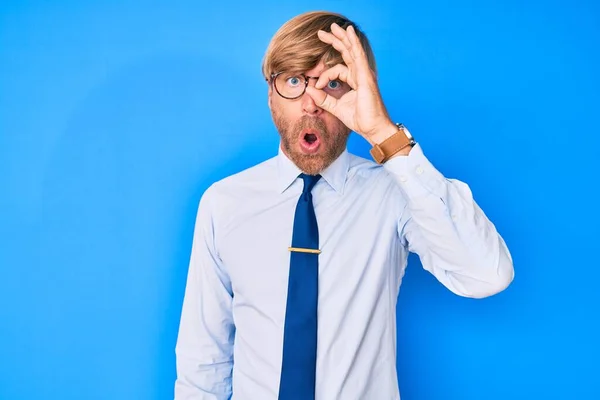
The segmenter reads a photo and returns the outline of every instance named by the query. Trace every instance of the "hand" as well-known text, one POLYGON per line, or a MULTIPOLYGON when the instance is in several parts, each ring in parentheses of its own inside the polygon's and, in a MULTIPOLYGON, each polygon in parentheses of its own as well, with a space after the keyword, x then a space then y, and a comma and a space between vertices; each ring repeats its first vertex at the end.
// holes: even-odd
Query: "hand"
POLYGON ((345 30, 335 23, 331 25, 331 33, 320 30, 318 34, 320 40, 331 45, 340 52, 346 65, 338 64, 326 70, 321 74, 314 87, 308 85, 306 92, 314 100, 316 105, 331 113, 349 128, 362 136, 372 144, 379 143, 397 131, 397 127, 391 122, 380 94, 375 74, 370 68, 366 54, 352 26, 350 26, 345 30), (331 80, 340 80, 347 83, 352 89, 338 99, 321 90, 331 80))

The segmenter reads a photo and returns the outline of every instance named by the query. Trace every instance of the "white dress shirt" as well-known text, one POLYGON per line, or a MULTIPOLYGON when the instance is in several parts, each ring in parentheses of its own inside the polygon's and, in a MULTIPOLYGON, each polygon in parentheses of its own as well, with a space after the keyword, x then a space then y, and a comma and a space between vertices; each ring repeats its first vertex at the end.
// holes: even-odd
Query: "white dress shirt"
MULTIPOLYGON (((318 341, 316 375, 316 400, 396 400, 400 399, 396 367, 396 303, 409 251, 418 254, 423 266, 456 295, 478 298, 489 296, 505 289, 514 277, 512 259, 504 241, 474 200, 468 186, 460 181, 446 178, 426 159, 418 143, 407 156, 399 156, 381 165, 345 151, 322 175, 312 192, 320 239, 318 317, 318 341)), ((280 379, 291 241, 295 208, 303 186, 300 171, 279 149, 278 156, 210 185, 199 204, 176 351, 177 367, 175 400, 277 400, 280 379)))

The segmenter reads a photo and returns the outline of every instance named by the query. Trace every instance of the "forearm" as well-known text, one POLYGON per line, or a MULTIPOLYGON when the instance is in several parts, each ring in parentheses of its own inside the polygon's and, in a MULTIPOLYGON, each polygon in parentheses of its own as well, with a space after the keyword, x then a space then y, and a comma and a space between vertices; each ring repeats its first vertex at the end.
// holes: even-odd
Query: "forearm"
POLYGON ((233 362, 233 327, 229 314, 229 300, 220 296, 216 296, 215 287, 210 288, 205 285, 198 284, 194 271, 190 271, 181 317, 179 332, 176 347, 176 359, 177 379, 175 383, 175 400, 228 400, 232 394, 231 381, 233 362))
POLYGON ((231 397, 232 385, 234 326, 232 312, 233 295, 230 280, 218 256, 214 245, 213 218, 207 197, 203 197, 198 212, 187 281, 176 348, 177 379, 175 383, 175 400, 227 400, 231 397))
POLYGON ((399 234, 406 238, 410 251, 418 254, 425 269, 429 271, 443 284, 456 294, 468 297, 485 297, 500 292, 512 281, 514 274, 511 256, 504 241, 492 223, 476 203, 468 186, 464 182, 443 177, 424 156, 418 144, 411 151, 409 156, 399 156, 387 162, 385 166, 397 182, 407 202, 406 212, 399 227, 399 234))

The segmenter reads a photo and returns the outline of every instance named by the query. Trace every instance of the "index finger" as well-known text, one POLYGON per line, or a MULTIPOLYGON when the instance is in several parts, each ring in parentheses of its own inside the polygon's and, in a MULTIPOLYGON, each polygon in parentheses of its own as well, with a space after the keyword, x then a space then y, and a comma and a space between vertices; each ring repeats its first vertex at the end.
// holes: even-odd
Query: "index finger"
POLYGON ((321 73, 315 85, 316 89, 323 89, 328 82, 338 79, 347 84, 350 88, 355 89, 355 85, 356 86, 349 75, 349 71, 348 67, 342 64, 337 64, 321 73))

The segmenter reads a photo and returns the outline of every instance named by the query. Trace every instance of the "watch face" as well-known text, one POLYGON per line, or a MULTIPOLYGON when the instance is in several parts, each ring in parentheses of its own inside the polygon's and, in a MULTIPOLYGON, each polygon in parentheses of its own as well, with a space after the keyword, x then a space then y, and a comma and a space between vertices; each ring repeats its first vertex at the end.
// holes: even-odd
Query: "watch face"
POLYGON ((401 125, 401 128, 409 140, 414 140, 413 136, 412 135, 408 129, 403 125, 401 125))
POLYGON ((401 121, 395 124, 399 128, 397 129, 401 129, 409 140, 413 140, 413 138, 411 134, 401 121))

